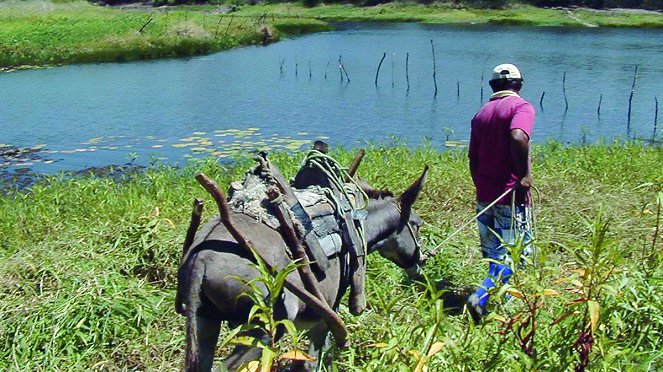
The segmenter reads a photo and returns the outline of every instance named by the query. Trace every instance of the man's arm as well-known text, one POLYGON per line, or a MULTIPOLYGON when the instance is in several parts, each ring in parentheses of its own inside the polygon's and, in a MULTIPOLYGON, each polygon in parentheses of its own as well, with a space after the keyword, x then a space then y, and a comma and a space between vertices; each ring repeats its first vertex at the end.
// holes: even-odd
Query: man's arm
POLYGON ((529 163, 529 136, 521 129, 512 129, 510 132, 510 142, 511 154, 514 164, 515 169, 514 170, 520 181, 518 187, 523 188, 528 188, 532 186, 532 181, 529 163))

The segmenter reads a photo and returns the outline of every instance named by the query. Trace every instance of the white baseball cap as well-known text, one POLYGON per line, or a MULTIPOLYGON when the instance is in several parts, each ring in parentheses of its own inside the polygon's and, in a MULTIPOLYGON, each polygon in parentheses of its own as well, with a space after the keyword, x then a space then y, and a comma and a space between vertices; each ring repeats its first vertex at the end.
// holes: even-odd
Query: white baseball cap
POLYGON ((521 73, 515 65, 511 64, 500 64, 493 69, 492 77, 491 80, 508 79, 522 79, 521 73))

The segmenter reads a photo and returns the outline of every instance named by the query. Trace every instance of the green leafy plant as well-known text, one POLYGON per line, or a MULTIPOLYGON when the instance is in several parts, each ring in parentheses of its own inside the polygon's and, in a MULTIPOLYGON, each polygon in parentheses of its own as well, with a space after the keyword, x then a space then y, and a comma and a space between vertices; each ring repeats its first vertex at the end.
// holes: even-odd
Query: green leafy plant
MULTIPOLYGON (((256 263, 252 265, 260 274, 255 278, 245 282, 251 290, 243 294, 254 303, 248 317, 248 323, 233 329, 218 347, 222 348, 228 344, 236 344, 252 347, 257 347, 261 349, 261 356, 260 361, 251 362, 246 367, 250 370, 259 370, 263 372, 273 371, 278 361, 305 360, 313 360, 305 352, 299 349, 300 334, 290 319, 276 319, 274 312, 275 305, 280 300, 287 276, 296 271, 299 263, 295 260, 280 270, 270 269, 256 252, 252 250, 256 263), (291 346, 290 350, 280 355, 278 341, 281 328, 285 330, 290 339, 291 346), (256 334, 249 331, 254 331, 267 336, 266 340, 249 334, 256 334)), ((235 280, 242 280, 240 277, 235 280)))

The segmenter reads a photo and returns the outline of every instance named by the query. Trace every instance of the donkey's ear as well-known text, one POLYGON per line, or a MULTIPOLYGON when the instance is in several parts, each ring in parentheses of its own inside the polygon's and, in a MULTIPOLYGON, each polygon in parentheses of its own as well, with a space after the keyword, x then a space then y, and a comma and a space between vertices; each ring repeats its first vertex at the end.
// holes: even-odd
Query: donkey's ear
POLYGON ((426 165, 422 173, 416 181, 401 195, 399 199, 403 210, 409 210, 412 206, 416 200, 419 194, 428 175, 429 167, 426 165))

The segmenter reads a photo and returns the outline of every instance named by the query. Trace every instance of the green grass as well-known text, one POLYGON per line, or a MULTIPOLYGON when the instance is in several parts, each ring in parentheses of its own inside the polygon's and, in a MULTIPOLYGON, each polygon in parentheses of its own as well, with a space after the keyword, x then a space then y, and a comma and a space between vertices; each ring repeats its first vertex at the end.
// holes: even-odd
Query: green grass
POLYGON ((330 29, 325 23, 314 20, 279 19, 247 16, 237 17, 184 10, 164 12, 153 10, 137 10, 133 11, 100 7, 81 2, 58 4, 39 2, 0 4, 0 68, 98 62, 119 62, 135 60, 190 56, 208 53, 240 46, 261 43, 263 39, 263 30, 266 26, 273 39, 277 40, 287 33, 300 33, 330 29), (151 17, 151 23, 143 27, 151 17))
MULTIPOLYGON (((263 41, 263 30, 266 26, 274 40, 303 33, 330 30, 329 22, 401 22, 527 25, 584 27, 579 21, 574 19, 565 11, 517 5, 501 10, 452 7, 446 3, 434 3, 428 6, 410 3, 391 3, 373 7, 360 7, 338 4, 306 8, 298 3, 240 5, 238 11, 226 14, 217 14, 217 6, 187 6, 173 7, 166 10, 154 8, 124 9, 95 6, 81 0, 54 2, 43 0, 0 2, 0 69, 77 63, 114 62, 199 55, 250 44, 257 44, 263 41), (139 32, 151 17, 152 21, 139 32)), ((651 14, 612 13, 577 10, 572 13, 582 22, 611 27, 663 27, 663 15, 651 14)))
MULTIPOLYGON (((527 308, 519 298, 506 305, 494 297, 495 320, 476 327, 466 317, 443 310, 433 287, 408 284, 399 268, 376 255, 370 256, 367 289, 370 311, 353 318, 344 306, 340 310, 350 330, 352 346, 335 354, 338 370, 382 370, 386 364, 410 372, 434 346, 443 346, 426 361, 429 371, 463 370, 549 370, 572 369, 579 357, 573 346, 587 321, 586 301, 576 306, 578 313, 552 326, 552 321, 572 309, 566 304, 580 296, 566 289, 593 290, 588 298, 600 304, 600 317, 590 358, 592 369, 655 370, 662 368, 663 314, 661 235, 653 247, 660 194, 663 183, 663 150, 631 143, 568 148, 554 143, 533 148, 534 178, 543 196, 537 204, 538 246, 542 253, 537 265, 515 275, 512 284, 528 298, 543 301, 536 313, 537 325, 533 357, 524 353, 514 333, 498 319, 508 319, 527 308), (594 267, 594 276, 583 278, 576 269, 594 267), (603 239, 595 238, 605 225, 609 228, 603 239), (535 297, 545 289, 554 289, 545 296, 535 297)), ((173 311, 177 266, 194 196, 206 200, 205 219, 217 213, 213 202, 192 176, 201 170, 226 187, 230 181, 239 179, 251 161, 220 165, 209 159, 180 170, 161 165, 122 181, 93 177, 51 177, 25 191, 0 197, 0 370, 67 370, 104 369, 177 370, 182 368, 184 341, 184 319, 173 311)), ((376 187, 402 192, 427 163, 432 167, 428 182, 415 208, 426 222, 421 235, 424 249, 438 251, 423 270, 431 280, 449 279, 459 288, 478 283, 485 273, 473 225, 443 247, 434 247, 474 214, 473 192, 464 151, 439 152, 425 145, 413 150, 397 146, 369 148, 359 173, 376 187)), ((293 174, 303 155, 280 152, 270 156, 287 177, 293 174)), ((343 164, 349 164, 354 151, 335 149, 334 154, 343 164)))

